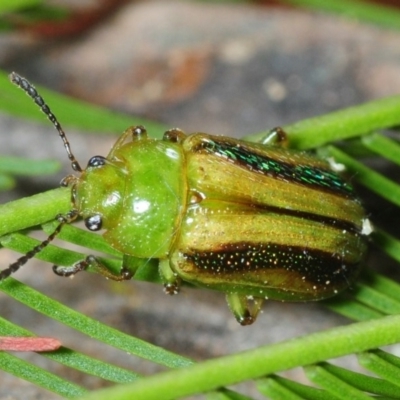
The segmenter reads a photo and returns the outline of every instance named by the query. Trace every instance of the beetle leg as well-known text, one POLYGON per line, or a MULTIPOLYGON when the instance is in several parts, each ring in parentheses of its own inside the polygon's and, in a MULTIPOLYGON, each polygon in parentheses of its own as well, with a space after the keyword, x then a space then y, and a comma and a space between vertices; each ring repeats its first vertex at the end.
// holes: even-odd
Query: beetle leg
POLYGON ((113 146, 110 152, 107 157, 108 161, 114 157, 115 152, 119 150, 128 140, 133 141, 147 139, 147 132, 146 130, 143 126, 139 125, 137 126, 132 126, 127 128, 113 146))
POLYGON ((53 266, 53 272, 57 275, 64 277, 69 277, 73 276, 79 272, 83 271, 90 268, 104 276, 108 279, 119 281, 128 280, 132 278, 133 274, 130 270, 123 265, 119 274, 115 274, 111 272, 107 266, 102 263, 99 259, 92 255, 89 255, 83 260, 76 263, 72 266, 68 267, 53 266))
POLYGON ((228 293, 226 296, 227 302, 232 312, 239 323, 244 326, 254 323, 261 308, 263 303, 263 298, 255 298, 251 296, 242 295, 235 293, 228 293))
POLYGON ((169 259, 159 260, 159 271, 161 276, 164 283, 164 292, 170 295, 174 295, 178 293, 180 289, 180 279, 176 273, 171 269, 169 259))
POLYGON ((276 127, 268 132, 266 136, 260 141, 262 144, 275 146, 286 147, 287 147, 288 143, 289 142, 287 133, 281 128, 280 127, 276 127))
POLYGON ((168 141, 175 143, 181 143, 187 136, 183 131, 177 128, 173 128, 166 131, 163 136, 163 140, 168 141))

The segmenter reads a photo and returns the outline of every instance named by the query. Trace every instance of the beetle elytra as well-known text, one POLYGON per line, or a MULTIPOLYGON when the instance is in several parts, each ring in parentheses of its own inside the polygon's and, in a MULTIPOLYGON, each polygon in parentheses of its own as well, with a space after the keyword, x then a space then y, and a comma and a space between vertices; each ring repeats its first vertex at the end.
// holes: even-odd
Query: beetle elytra
POLYGON ((139 267, 145 265, 149 259, 158 259, 166 294, 177 294, 182 281, 223 292, 233 313, 240 324, 247 325, 254 322, 264 299, 291 301, 308 301, 328 298, 347 288, 358 274, 363 256, 367 248, 368 221, 363 208, 349 183, 332 170, 328 163, 307 153, 285 148, 287 137, 281 129, 274 129, 261 144, 201 133, 187 135, 177 129, 167 130, 162 140, 150 139, 142 126, 128 128, 116 142, 107 157, 93 156, 84 170, 72 154, 69 143, 58 121, 32 85, 25 79, 14 73, 9 78, 32 97, 59 132, 74 170, 79 176, 69 175, 61 183, 71 188, 72 208, 68 214, 58 216, 59 225, 47 239, 0 273, 0 280, 7 278, 47 245, 65 225, 82 216, 88 229, 92 231, 102 230, 106 241, 123 254, 123 262, 119 274, 114 274, 95 257, 90 255, 73 266, 53 267, 55 274, 69 277, 90 266, 109 278, 116 280, 131 279, 139 267))

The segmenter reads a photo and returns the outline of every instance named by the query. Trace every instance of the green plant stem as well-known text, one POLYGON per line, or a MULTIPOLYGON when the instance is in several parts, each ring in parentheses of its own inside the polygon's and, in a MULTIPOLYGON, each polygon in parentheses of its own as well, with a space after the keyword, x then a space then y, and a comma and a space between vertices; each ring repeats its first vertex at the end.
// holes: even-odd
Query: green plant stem
POLYGON ((357 323, 350 325, 316 333, 277 344, 265 346, 249 351, 224 357, 188 367, 184 369, 169 371, 139 380, 132 384, 118 386, 114 388, 96 391, 81 398, 82 400, 103 399, 123 400, 127 399, 144 400, 165 400, 177 398, 207 391, 246 380, 261 377, 272 373, 289 369, 301 365, 309 365, 320 361, 395 343, 400 342, 400 316, 389 316, 380 319, 357 323))
MULTIPOLYGON (((290 125, 283 126, 283 128, 288 134, 291 147, 299 149, 305 149, 317 147, 333 141, 355 137, 377 130, 395 126, 400 124, 400 96, 396 96, 368 102, 358 106, 351 107, 324 115, 303 120, 290 125)), ((246 140, 251 141, 261 141, 268 133, 268 131, 258 133, 246 136, 246 140)))
POLYGON ((0 206, 0 236, 13 232, 24 229, 44 223, 54 219, 59 214, 67 213, 71 208, 71 203, 70 196, 71 190, 68 188, 60 188, 4 204, 0 206))

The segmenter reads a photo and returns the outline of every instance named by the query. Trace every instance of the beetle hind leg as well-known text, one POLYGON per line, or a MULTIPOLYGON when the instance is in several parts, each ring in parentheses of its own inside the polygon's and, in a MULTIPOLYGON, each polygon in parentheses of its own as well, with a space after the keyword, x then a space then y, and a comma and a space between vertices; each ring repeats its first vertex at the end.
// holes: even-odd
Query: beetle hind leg
POLYGON ((241 295, 236 293, 230 293, 226 295, 226 297, 229 307, 237 320, 242 326, 249 325, 254 323, 262 307, 263 302, 263 298, 256 298, 252 296, 241 295))

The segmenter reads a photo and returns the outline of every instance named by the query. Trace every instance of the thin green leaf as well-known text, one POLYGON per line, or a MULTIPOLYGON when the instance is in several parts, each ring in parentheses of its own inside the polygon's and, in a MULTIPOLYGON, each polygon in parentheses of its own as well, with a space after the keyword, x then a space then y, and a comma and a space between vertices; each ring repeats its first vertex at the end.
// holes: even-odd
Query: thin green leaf
POLYGON ((285 0, 286 3, 303 7, 307 7, 314 10, 330 12, 361 21, 373 23, 387 28, 400 29, 400 13, 397 8, 373 3, 368 1, 352 0, 285 0))
POLYGON ((263 379, 257 381, 257 387, 260 392, 272 400, 303 400, 303 398, 287 387, 283 385, 277 380, 272 377, 263 379))
POLYGON ((302 399, 313 400, 337 400, 336 396, 334 397, 324 390, 319 389, 298 383, 288 379, 280 377, 275 375, 270 379, 273 379, 281 385, 288 388, 293 392, 301 396, 302 399))
POLYGON ((86 391, 85 389, 77 385, 67 381, 51 373, 29 363, 5 352, 0 352, 0 368, 4 371, 19 377, 41 387, 65 397, 70 398, 83 395, 86 391))
POLYGON ((327 363, 322 363, 324 369, 354 387, 360 390, 382 396, 387 396, 394 399, 400 399, 400 394, 399 387, 387 381, 377 378, 358 373, 327 363))
POLYGON ((24 158, 16 157, 10 157, 0 156, 0 171, 4 173, 10 173, 8 174, 27 176, 32 176, 48 174, 53 174, 59 171, 61 167, 60 162, 52 160, 28 160, 24 158))
POLYGON ((49 4, 42 3, 34 7, 30 7, 22 10, 16 15, 11 16, 11 19, 17 18, 18 22, 28 25, 34 26, 36 24, 43 22, 48 22, 63 21, 70 17, 71 13, 68 9, 58 6, 53 6, 49 4))
MULTIPOLYGON (((107 363, 87 356, 74 351, 65 347, 62 347, 56 351, 39 353, 44 357, 60 363, 64 365, 97 377, 117 383, 124 383, 131 382, 137 379, 138 375, 125 369, 111 365, 107 363)), ((33 333, 14 324, 0 317, 0 334, 3 336, 35 336, 33 333)))
POLYGON ((207 394, 207 399, 210 400, 253 400, 253 399, 249 397, 233 391, 228 389, 222 388, 224 389, 220 389, 217 391, 207 394))
POLYGON ((400 373, 400 368, 387 361, 380 357, 377 353, 369 352, 364 352, 358 355, 358 359, 359 363, 367 369, 373 372, 377 375, 381 377, 395 385, 399 387, 400 392, 400 383, 399 379, 400 373))
POLYGON ((360 283, 346 294, 352 294, 352 299, 341 297, 327 300, 325 303, 329 308, 351 319, 360 321, 374 318, 378 318, 384 315, 394 313, 398 310, 400 303, 400 285, 389 279, 381 276, 367 269, 364 269, 360 283))
POLYGON ((325 304, 332 310, 352 320, 357 321, 364 321, 369 320, 375 318, 379 318, 385 315, 385 314, 360 303, 354 300, 350 300, 347 298, 334 299, 326 300, 325 304))
POLYGON ((400 207, 400 186, 394 182, 352 158, 334 146, 329 146, 328 150, 331 156, 334 157, 335 161, 345 164, 347 172, 354 174, 354 178, 369 189, 400 207))
POLYGON ((400 285, 396 282, 377 273, 371 270, 366 270, 363 279, 364 282, 369 285, 375 290, 380 292, 399 302, 400 302, 400 285))
POLYGON ((400 241, 384 231, 380 229, 375 229, 372 234, 373 244, 379 248, 396 261, 400 262, 400 241))
MULTIPOLYGON (((390 363, 399 368, 400 368, 400 357, 390 354, 382 350, 376 349, 374 350, 369 351, 370 354, 375 354, 382 359, 390 363)), ((400 392, 399 395, 400 397, 400 392)))
POLYGON ((373 152, 380 155, 386 159, 400 165, 400 145, 398 142, 388 138, 380 134, 375 133, 361 138, 363 145, 373 152))
POLYGON ((109 345, 137 356, 170 367, 180 367, 189 365, 193 362, 185 358, 118 331, 79 313, 11 278, 0 282, 0 290, 29 307, 80 332, 109 345))
POLYGON ((12 189, 15 185, 15 181, 11 176, 0 173, 0 191, 4 191, 12 189))
POLYGON ((355 298, 360 302, 367 305, 372 308, 382 312, 385 314, 395 314, 400 313, 400 302, 395 300, 396 299, 391 298, 390 293, 383 293, 368 285, 360 283, 356 285, 357 287, 357 292, 355 298))
POLYGON ((43 0, 2 0, 0 3, 0 14, 8 12, 12 12, 24 9, 30 7, 34 7, 39 5, 43 3, 43 0))
POLYGON ((305 367, 305 371, 308 378, 314 383, 323 388, 333 395, 339 398, 350 398, 354 400, 370 400, 370 397, 360 391, 329 372, 322 366, 317 365, 313 366, 305 367))

